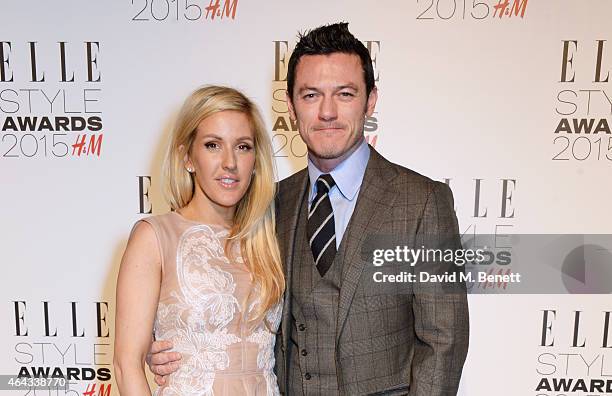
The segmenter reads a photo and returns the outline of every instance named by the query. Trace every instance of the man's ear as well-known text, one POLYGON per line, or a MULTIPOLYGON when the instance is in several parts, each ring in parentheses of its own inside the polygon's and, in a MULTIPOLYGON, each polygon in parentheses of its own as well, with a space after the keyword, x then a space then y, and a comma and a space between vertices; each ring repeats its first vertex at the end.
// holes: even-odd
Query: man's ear
POLYGON ((286 92, 286 100, 289 112, 290 119, 295 122, 297 118, 295 112, 295 108, 294 110, 292 99, 287 91, 286 92))
POLYGON ((378 95, 376 86, 375 85, 368 96, 366 106, 366 114, 368 117, 373 115, 377 101, 378 95))

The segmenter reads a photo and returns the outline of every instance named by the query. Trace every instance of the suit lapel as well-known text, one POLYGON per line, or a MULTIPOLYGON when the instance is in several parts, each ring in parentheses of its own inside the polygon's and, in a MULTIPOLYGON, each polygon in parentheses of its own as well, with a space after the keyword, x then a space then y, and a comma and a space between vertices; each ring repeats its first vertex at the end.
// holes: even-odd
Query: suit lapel
POLYGON ((279 239, 285 272, 286 289, 283 303, 282 326, 282 340, 285 350, 288 350, 289 336, 291 329, 291 297, 293 262, 295 243, 295 238, 302 201, 307 191, 308 183, 308 172, 303 170, 301 175, 295 175, 296 181, 288 185, 281 198, 279 205, 279 215, 277 232, 279 239))
POLYGON ((359 282, 365 263, 358 254, 362 247, 364 240, 367 236, 377 232, 385 220, 385 214, 389 215, 397 194, 390 183, 396 175, 396 170, 370 146, 371 153, 353 214, 346 230, 340 247, 345 253, 343 260, 342 283, 339 299, 339 311, 336 336, 337 343, 348 314, 351 303, 359 282))

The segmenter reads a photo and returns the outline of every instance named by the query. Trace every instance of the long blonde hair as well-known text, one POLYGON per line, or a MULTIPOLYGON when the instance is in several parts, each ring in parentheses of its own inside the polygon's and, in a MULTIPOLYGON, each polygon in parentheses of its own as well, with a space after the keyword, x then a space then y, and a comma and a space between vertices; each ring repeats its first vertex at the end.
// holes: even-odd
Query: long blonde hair
POLYGON ((201 121, 218 112, 229 110, 238 111, 246 115, 251 125, 254 136, 255 160, 254 174, 246 193, 237 205, 229 240, 239 240, 242 256, 260 290, 260 303, 255 314, 249 321, 259 322, 264 319, 265 312, 279 302, 284 292, 285 283, 279 249, 276 237, 274 200, 275 194, 275 178, 271 144, 262 117, 256 106, 240 92, 231 88, 219 86, 204 86, 193 92, 184 103, 175 124, 163 169, 166 198, 172 210, 177 210, 187 205, 193 197, 195 186, 192 174, 186 171, 184 160, 185 153, 190 152, 196 135, 196 130, 201 121))

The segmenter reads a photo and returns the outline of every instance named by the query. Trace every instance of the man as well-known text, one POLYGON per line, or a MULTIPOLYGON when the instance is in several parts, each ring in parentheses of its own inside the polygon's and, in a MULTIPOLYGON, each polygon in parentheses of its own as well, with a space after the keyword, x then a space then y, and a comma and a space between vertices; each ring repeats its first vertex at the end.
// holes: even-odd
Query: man
MULTIPOLYGON (((399 235, 412 246, 458 247, 458 230, 450 188, 388 161, 365 142, 363 132, 365 119, 374 113, 377 96, 371 59, 367 49, 348 30, 348 24, 340 23, 320 27, 301 37, 289 60, 287 78, 287 101, 291 118, 297 121, 300 134, 308 148, 308 167, 279 183, 277 219, 277 231, 286 270, 287 287, 283 309, 283 319, 277 340, 276 365, 280 390, 288 395, 450 395, 456 394, 468 344, 468 311, 464 285, 456 284, 444 291, 439 287, 412 286, 396 294, 373 288, 368 260, 361 256, 370 236, 399 235)), ((176 366, 174 354, 154 353, 151 366, 156 374, 166 374, 176 366)), ((153 353, 168 346, 160 343, 152 347, 153 353)), ((437 262, 435 271, 452 270, 437 262)))

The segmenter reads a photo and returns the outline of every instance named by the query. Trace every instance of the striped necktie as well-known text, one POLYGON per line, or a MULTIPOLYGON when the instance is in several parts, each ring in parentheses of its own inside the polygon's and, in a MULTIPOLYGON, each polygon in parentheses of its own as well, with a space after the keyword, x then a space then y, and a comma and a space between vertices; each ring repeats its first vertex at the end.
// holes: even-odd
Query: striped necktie
POLYGON ((333 212, 328 192, 335 186, 335 182, 330 174, 323 174, 318 178, 316 183, 317 193, 312 203, 308 214, 307 233, 315 264, 320 275, 323 277, 333 262, 336 252, 336 245, 335 224, 333 212))

